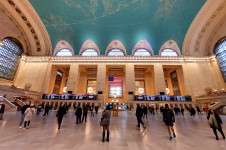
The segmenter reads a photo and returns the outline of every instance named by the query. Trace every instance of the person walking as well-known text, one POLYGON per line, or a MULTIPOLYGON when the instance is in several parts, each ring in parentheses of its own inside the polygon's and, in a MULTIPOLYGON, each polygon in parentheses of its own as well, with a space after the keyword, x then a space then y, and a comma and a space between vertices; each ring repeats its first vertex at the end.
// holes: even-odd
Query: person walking
POLYGON ((98 110, 99 108, 100 107, 96 106, 95 107, 96 116, 98 114, 98 110))
POLYGON ((94 111, 93 113, 94 109, 94 106, 92 105, 90 109, 91 114, 91 118, 93 116, 94 118, 94 111))
POLYGON ((75 113, 76 117, 76 124, 80 124, 81 123, 82 109, 80 106, 80 105, 79 103, 75 113))
POLYGON ((60 129, 62 121, 63 118, 66 113, 66 111, 64 107, 59 107, 58 111, 57 112, 56 116, 58 120, 58 129, 60 129))
POLYGON ((26 104, 27 105, 24 105, 21 109, 21 119, 19 124, 19 128, 22 129, 23 128, 22 125, 24 121, 25 114, 24 114, 26 110, 29 106, 30 105, 28 101, 26 104))
POLYGON ((209 124, 211 128, 212 128, 214 133, 216 137, 216 140, 219 140, 217 133, 217 129, 222 135, 223 139, 225 139, 225 136, 223 132, 222 127, 221 125, 223 124, 221 119, 219 115, 215 113, 212 109, 210 109, 208 114, 207 119, 209 120, 209 124))
POLYGON ((26 110, 24 113, 25 114, 24 123, 24 130, 25 128, 29 129, 30 123, 30 119, 31 121, 32 116, 35 112, 34 104, 31 104, 26 110))
POLYGON ((145 116, 147 120, 147 116, 148 111, 147 106, 144 106, 143 109, 143 118, 145 118, 145 116))
POLYGON ((166 127, 167 125, 169 135, 169 137, 170 135, 169 140, 172 140, 171 130, 173 133, 174 138, 176 138, 176 134, 175 134, 173 126, 174 126, 175 119, 173 111, 170 109, 169 110, 169 105, 167 104, 165 104, 165 110, 163 112, 163 122, 164 120, 166 127))
POLYGON ((195 119, 196 110, 195 112, 195 110, 192 106, 190 109, 190 114, 192 118, 193 115, 195 119))
POLYGON ((181 107, 181 113, 184 117, 184 109, 185 108, 181 107))
POLYGON ((88 106, 84 105, 83 107, 83 111, 82 116, 83 114, 82 118, 82 122, 83 122, 85 118, 85 122, 87 122, 87 116, 88 110, 88 106))
POLYGON ((49 111, 50 107, 49 108, 49 103, 47 103, 45 107, 45 111, 43 115, 43 116, 47 116, 46 115, 48 116, 49 111))
POLYGON ((107 129, 107 136, 106 141, 109 142, 109 138, 110 132, 109 128, 110 122, 110 118, 111 114, 110 109, 110 105, 107 105, 103 112, 102 111, 101 126, 103 126, 102 138, 102 142, 105 142, 105 133, 107 129))
POLYGON ((140 130, 140 124, 142 124, 144 129, 146 129, 146 127, 144 123, 143 122, 142 118, 143 114, 142 109, 138 103, 137 105, 136 114, 138 125, 137 124, 137 129, 140 130))

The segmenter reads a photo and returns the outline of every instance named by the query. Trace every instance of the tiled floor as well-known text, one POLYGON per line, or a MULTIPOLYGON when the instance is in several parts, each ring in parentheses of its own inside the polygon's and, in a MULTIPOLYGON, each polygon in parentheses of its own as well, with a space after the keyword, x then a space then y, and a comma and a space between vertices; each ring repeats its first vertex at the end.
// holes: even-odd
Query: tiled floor
MULTIPOLYGON (((177 116, 175 128, 176 130, 177 138, 171 141, 169 139, 167 130, 162 120, 162 114, 154 115, 149 115, 145 123, 147 126, 147 130, 136 130, 136 119, 134 114, 125 112, 120 112, 118 118, 111 118, 111 126, 110 143, 101 143, 101 128, 99 125, 100 117, 100 113, 96 116, 92 118, 88 117, 88 122, 85 124, 75 125, 75 117, 73 112, 71 112, 63 119, 62 128, 58 131, 55 112, 51 112, 48 117, 38 116, 33 116, 30 129, 19 129, 18 125, 20 118, 20 112, 14 113, 10 112, 6 112, 3 120, 0 121, 0 150, 55 150, 69 150, 73 149, 78 150, 149 150, 204 150, 221 150, 226 149, 226 141, 222 139, 221 135, 219 135, 220 140, 216 141, 213 132, 209 127, 206 119, 206 115, 198 115, 195 120, 186 114, 185 117, 177 116)), ((223 129, 226 134, 226 116, 221 116, 224 122, 223 129)))

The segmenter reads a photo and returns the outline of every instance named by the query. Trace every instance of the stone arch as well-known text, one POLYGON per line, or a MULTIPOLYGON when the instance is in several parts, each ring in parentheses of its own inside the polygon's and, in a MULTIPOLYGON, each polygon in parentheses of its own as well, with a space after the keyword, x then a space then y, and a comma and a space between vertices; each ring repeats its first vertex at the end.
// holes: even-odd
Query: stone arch
POLYGON ((152 57, 154 54, 153 50, 151 46, 147 40, 146 39, 142 39, 144 40, 139 41, 134 47, 132 51, 132 55, 134 55, 135 51, 139 49, 144 49, 148 50, 151 54, 152 57))
POLYGON ((67 49, 71 50, 71 51, 74 56, 74 51, 70 44, 67 42, 63 40, 62 40, 58 42, 55 48, 53 55, 54 57, 57 53, 57 52, 63 49, 67 49))
POLYGON ((126 57, 127 55, 127 54, 126 50, 124 46, 120 41, 116 40, 115 40, 111 42, 108 46, 105 52, 106 57, 108 53, 108 52, 113 49, 119 49, 123 51, 126 57))
POLYGON ((161 56, 161 54, 164 49, 171 49, 175 51, 175 53, 176 51, 178 55, 181 56, 181 52, 178 45, 177 44, 174 40, 169 40, 163 44, 159 51, 159 56, 161 56))
POLYGON ((89 40, 85 41, 80 49, 79 54, 80 57, 82 53, 82 52, 87 49, 93 49, 97 51, 98 55, 100 55, 100 51, 98 47, 95 42, 94 43, 91 39, 87 39, 89 40))

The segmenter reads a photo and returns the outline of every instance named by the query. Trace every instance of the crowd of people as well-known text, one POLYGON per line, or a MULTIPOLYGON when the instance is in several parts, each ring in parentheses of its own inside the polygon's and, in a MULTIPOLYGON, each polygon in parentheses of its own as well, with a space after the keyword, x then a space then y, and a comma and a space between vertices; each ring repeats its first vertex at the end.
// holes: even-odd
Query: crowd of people
MULTIPOLYGON (((190 113, 191 117, 196 116, 196 114, 202 114, 201 110, 197 105, 195 110, 193 106, 183 108, 183 107, 180 108, 176 106, 170 108, 168 104, 165 104, 165 106, 157 107, 152 106, 148 107, 144 105, 140 106, 138 103, 135 114, 137 119, 137 129, 140 130, 141 126, 145 131, 146 126, 143 119, 148 119, 148 113, 153 115, 157 114, 159 109, 163 117, 163 121, 167 128, 169 136, 169 140, 176 138, 176 134, 174 128, 175 119, 175 115, 180 115, 184 116, 185 109, 190 113)), ((43 112, 43 116, 48 116, 51 108, 48 103, 44 106, 45 105, 38 104, 36 107, 28 101, 21 109, 21 117, 19 125, 19 129, 29 129, 31 122, 32 115, 37 114, 35 115, 40 115, 41 112, 43 112)), ((75 111, 76 120, 76 124, 80 124, 87 121, 87 117, 89 111, 90 113, 90 117, 93 117, 95 111, 95 114, 98 114, 99 107, 97 106, 86 104, 81 105, 80 102, 77 106, 75 105, 73 106, 75 111)), ((217 140, 220 140, 217 133, 217 129, 221 134, 224 140, 225 136, 223 132, 222 125, 222 121, 219 115, 215 113, 212 109, 209 109, 205 107, 202 111, 207 112, 207 118, 209 122, 209 126, 212 128, 217 140)), ((100 126, 103 126, 102 138, 102 142, 109 141, 110 130, 109 129, 111 113, 110 105, 107 105, 103 111, 100 123, 100 126), (105 137, 107 131, 107 137, 105 137)), ((65 104, 66 105, 61 105, 57 111, 56 115, 58 123, 58 129, 60 129, 62 121, 64 116, 68 113, 70 106, 65 104)), ((0 120, 2 117, 5 109, 5 105, 0 101, 0 120)))
MULTIPOLYGON (((182 107, 180 108, 176 106, 174 108, 170 108, 168 104, 165 104, 165 107, 163 106, 160 107, 160 112, 162 113, 163 117, 163 121, 167 127, 169 135, 169 140, 172 140, 174 136, 175 139, 176 137, 176 135, 174 130, 175 116, 180 114, 184 116, 184 108, 182 107)), ((222 135, 223 139, 225 139, 225 136, 222 129, 222 121, 219 115, 214 112, 215 111, 206 107, 202 109, 204 110, 203 111, 207 113, 207 118, 209 122, 210 127, 212 128, 217 140, 219 140, 217 132, 217 129, 222 135)), ((142 119, 147 118, 148 109, 147 106, 144 105, 140 106, 140 104, 137 104, 136 112, 135 114, 137 118, 137 121, 138 125, 136 126, 139 131, 140 129, 140 124, 142 124, 144 130, 145 128, 146 130, 146 126, 144 123, 142 119)), ((188 107, 187 105, 185 109, 190 113, 190 116, 195 118, 196 114, 197 111, 198 114, 202 114, 201 110, 197 105, 196 107, 196 111, 195 109, 193 106, 188 107)), ((158 107, 154 108, 154 106, 150 106, 149 109, 150 114, 156 115, 155 114, 155 109, 157 114, 158 110, 158 107)))

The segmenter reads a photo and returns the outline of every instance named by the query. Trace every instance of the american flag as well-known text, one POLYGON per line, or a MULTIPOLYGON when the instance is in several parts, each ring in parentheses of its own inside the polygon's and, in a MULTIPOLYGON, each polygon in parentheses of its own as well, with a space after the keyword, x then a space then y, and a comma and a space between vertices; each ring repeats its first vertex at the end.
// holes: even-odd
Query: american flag
POLYGON ((121 86, 122 84, 122 77, 108 77, 108 82, 109 86, 121 86))

